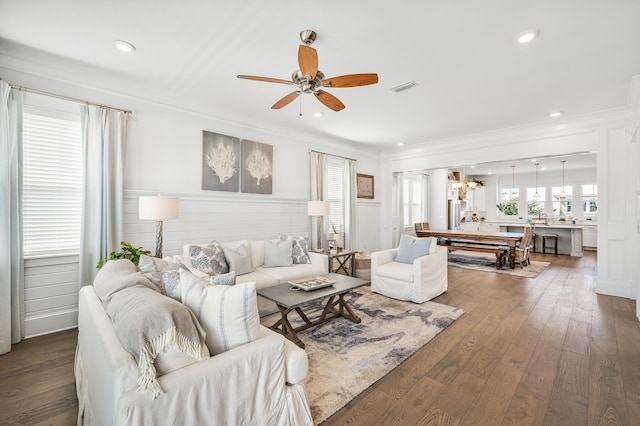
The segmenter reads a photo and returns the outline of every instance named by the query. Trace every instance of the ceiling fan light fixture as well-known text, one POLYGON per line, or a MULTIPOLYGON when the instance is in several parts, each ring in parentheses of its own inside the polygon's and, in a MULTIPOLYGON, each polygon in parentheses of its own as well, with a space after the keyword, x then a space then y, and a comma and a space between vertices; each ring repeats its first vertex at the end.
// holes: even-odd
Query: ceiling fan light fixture
POLYGON ((121 51, 128 53, 134 52, 136 49, 134 45, 126 41, 122 40, 115 40, 114 42, 117 48, 121 51))
POLYGON ((536 38, 539 34, 539 30, 528 30, 518 34, 516 37, 516 41, 521 44, 525 44, 530 42, 536 38))

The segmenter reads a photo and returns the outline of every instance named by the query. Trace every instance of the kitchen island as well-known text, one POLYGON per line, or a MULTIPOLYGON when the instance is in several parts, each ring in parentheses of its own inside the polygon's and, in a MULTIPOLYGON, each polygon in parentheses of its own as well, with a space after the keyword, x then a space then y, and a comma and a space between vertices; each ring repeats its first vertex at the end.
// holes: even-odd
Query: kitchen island
MULTIPOLYGON (((536 242, 535 243, 536 251, 542 253, 543 251, 541 234, 552 233, 558 235, 558 254, 562 254, 579 257, 583 257, 583 243, 582 236, 583 226, 570 224, 556 224, 547 225, 543 224, 533 224, 536 242)), ((518 223, 506 223, 502 222, 498 224, 501 232, 523 232, 524 224, 518 223)))

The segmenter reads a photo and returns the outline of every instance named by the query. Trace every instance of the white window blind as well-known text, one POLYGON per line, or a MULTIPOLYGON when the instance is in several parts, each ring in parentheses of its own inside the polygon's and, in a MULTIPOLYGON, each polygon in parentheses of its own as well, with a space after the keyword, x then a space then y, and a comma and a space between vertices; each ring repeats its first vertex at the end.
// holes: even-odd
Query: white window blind
POLYGON ((342 203, 343 195, 343 177, 344 169, 342 166, 335 164, 328 164, 328 200, 330 203, 330 214, 329 218, 330 228, 330 232, 338 232, 343 223, 343 207, 342 203))
POLYGON ((28 256, 68 253, 75 253, 79 252, 81 218, 82 186, 82 157, 81 134, 79 117, 68 119, 24 112, 23 121, 23 200, 24 254, 28 256))

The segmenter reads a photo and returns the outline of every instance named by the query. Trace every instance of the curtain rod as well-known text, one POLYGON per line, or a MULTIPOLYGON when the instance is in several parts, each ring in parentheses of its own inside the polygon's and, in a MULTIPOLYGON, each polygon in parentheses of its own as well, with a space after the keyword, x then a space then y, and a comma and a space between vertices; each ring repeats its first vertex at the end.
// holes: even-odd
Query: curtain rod
POLYGON ((355 159, 338 155, 328 153, 314 150, 312 150, 310 148, 309 152, 313 152, 321 154, 328 155, 353 161, 357 161, 359 160, 355 159))
POLYGON ((132 114, 132 111, 103 104, 99 104, 80 99, 52 93, 29 88, 22 86, 18 86, 11 84, 9 84, 10 87, 18 90, 52 97, 64 100, 102 107, 123 112, 127 114, 132 114))

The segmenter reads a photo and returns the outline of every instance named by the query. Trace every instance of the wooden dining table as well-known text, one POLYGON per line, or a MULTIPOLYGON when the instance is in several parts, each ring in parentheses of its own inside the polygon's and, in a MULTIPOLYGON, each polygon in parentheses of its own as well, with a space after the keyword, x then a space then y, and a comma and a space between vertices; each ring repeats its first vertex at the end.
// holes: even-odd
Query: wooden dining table
POLYGON ((451 243, 466 242, 491 245, 506 245, 509 249, 509 268, 515 269, 515 251, 518 244, 522 239, 524 233, 510 232, 486 232, 474 231, 452 230, 422 230, 415 233, 419 237, 433 237, 437 238, 439 244, 450 245, 451 243))

